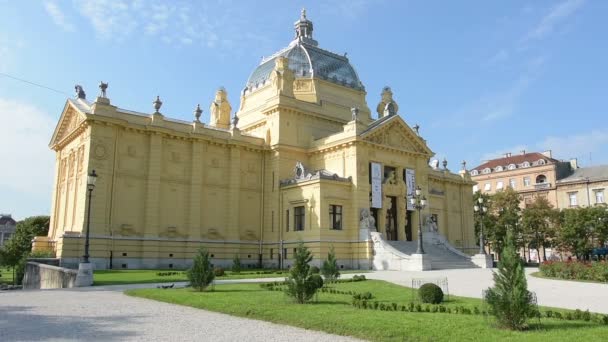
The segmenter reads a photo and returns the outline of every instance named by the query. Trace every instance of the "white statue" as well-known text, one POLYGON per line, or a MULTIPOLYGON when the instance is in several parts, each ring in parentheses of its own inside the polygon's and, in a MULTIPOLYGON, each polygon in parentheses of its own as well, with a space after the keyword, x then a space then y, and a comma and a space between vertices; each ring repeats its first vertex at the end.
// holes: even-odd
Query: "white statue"
POLYGON ((375 231, 376 230, 374 217, 370 214, 370 212, 368 208, 362 208, 360 212, 360 229, 366 229, 375 231))
POLYGON ((428 231, 432 232, 433 233, 438 233, 438 227, 437 218, 435 215, 431 215, 427 217, 426 224, 428 231))

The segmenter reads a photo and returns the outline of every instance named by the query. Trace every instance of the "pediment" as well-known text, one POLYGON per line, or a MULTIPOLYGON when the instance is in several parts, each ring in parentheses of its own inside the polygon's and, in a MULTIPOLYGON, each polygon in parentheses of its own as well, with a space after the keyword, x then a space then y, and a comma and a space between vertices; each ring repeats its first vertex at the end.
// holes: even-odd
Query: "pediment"
POLYGON ((56 127, 51 140, 48 146, 52 147, 61 141, 79 127, 82 122, 86 119, 86 115, 77 108, 69 101, 67 101, 61 116, 56 127))
POLYGON ((424 154, 431 156, 434 154, 428 147, 423 139, 418 136, 399 116, 395 116, 387 119, 376 125, 372 124, 372 127, 361 134, 362 138, 367 141, 405 151, 424 154))

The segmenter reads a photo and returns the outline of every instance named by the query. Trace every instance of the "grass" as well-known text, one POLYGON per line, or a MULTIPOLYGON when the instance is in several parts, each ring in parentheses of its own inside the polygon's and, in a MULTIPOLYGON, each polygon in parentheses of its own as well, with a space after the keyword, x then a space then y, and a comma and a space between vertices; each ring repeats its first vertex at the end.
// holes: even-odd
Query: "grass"
POLYGON ((13 270, 12 268, 4 267, 0 267, 0 284, 7 284, 12 285, 13 283, 13 270))
MULTIPOLYGON (((351 296, 339 294, 319 293, 316 302, 304 305, 295 304, 281 292, 262 289, 258 284, 228 284, 215 286, 214 292, 195 292, 191 289, 173 289, 169 290, 153 289, 128 290, 125 294, 171 303, 299 327, 341 335, 346 335, 376 341, 493 341, 497 340, 516 341, 565 341, 570 340, 599 341, 608 335, 608 327, 591 322, 543 319, 541 325, 524 332, 517 332, 498 329, 493 327, 490 319, 480 315, 470 315, 439 313, 427 313, 395 312, 357 309, 351 305, 351 296)), ((376 301, 387 304, 394 302, 400 305, 410 303, 414 290, 382 281, 371 280, 363 282, 343 283, 332 286, 341 291, 370 292, 375 296, 370 302, 376 301)), ((447 307, 465 306, 469 308, 482 307, 482 301, 478 299, 450 296, 450 301, 443 303, 447 307)))
MULTIPOLYGON (((184 270, 180 270, 171 269, 169 270, 98 270, 94 271, 94 285, 120 285, 127 284, 150 283, 175 282, 179 282, 188 281, 184 270), (161 276, 157 273, 169 273, 177 272, 177 275, 161 276)), ((237 274, 230 271, 226 271, 224 276, 216 277, 216 279, 240 279, 263 278, 282 278, 286 276, 286 273, 276 273, 276 270, 244 270, 237 274), (272 272, 265 274, 261 272, 272 272)))
POLYGON ((531 273, 529 275, 539 278, 555 280, 566 281, 580 282, 589 283, 608 284, 608 282, 605 282, 593 280, 573 279, 568 279, 556 277, 550 277, 545 275, 540 271, 531 273))

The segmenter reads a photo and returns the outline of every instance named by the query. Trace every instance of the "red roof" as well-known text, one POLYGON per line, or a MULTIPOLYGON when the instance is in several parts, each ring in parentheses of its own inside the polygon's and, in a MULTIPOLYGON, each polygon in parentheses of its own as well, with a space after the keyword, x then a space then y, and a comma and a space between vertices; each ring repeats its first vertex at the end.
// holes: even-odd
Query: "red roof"
POLYGON ((534 162, 535 162, 543 158, 547 164, 551 164, 559 162, 557 160, 546 156, 541 153, 533 152, 529 153, 514 155, 509 156, 511 157, 506 157, 490 160, 472 169, 472 170, 476 170, 481 171, 484 169, 489 168, 492 170, 498 166, 502 166, 506 169, 508 165, 513 164, 518 166, 526 161, 530 163, 531 167, 534 162))

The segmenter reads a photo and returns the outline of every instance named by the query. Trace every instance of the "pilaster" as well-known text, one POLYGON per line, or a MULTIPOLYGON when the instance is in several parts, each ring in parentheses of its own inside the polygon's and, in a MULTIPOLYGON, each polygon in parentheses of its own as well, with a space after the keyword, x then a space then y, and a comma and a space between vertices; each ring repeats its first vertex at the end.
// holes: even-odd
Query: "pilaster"
POLYGON ((160 182, 161 170, 162 148, 162 136, 157 133, 153 133, 150 135, 149 146, 149 157, 147 177, 146 188, 146 195, 145 216, 144 220, 145 224, 144 229, 144 237, 156 237, 159 233, 159 225, 160 219, 159 215, 160 211, 160 182))
POLYGON ((228 225, 226 235, 229 239, 240 239, 239 229, 240 207, 239 209, 240 199, 240 181, 241 175, 240 150, 235 146, 230 146, 230 162, 228 186, 228 199, 229 207, 225 209, 231 213, 228 216, 228 225))
POLYGON ((203 173, 202 160, 202 144, 196 141, 192 141, 190 186, 189 217, 187 226, 189 230, 189 237, 196 239, 200 239, 202 233, 200 216, 202 182, 203 178, 202 171, 203 173))

